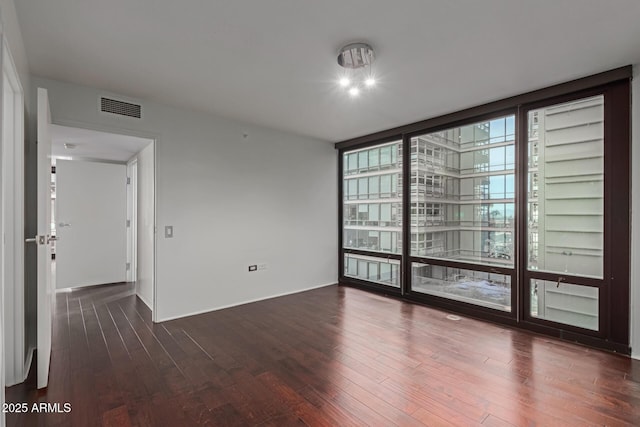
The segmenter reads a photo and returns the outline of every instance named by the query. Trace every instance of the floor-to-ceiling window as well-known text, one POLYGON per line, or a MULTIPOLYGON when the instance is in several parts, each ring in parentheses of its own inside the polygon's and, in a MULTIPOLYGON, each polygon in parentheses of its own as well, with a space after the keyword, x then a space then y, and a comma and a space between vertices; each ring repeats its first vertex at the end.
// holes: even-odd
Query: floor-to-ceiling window
POLYGON ((395 136, 382 133, 336 144, 340 150, 341 176, 341 282, 401 295, 406 298, 619 351, 628 351, 629 239, 629 67, 598 75, 395 129, 395 136))
POLYGON ((604 258, 604 96, 599 95, 528 111, 527 158, 527 274, 530 298, 529 313, 533 317, 594 330, 599 329, 599 288, 591 284, 600 282, 603 277, 604 258))
POLYGON ((401 219, 402 201, 402 189, 401 185, 402 165, 401 140, 376 145, 363 149, 348 151, 342 155, 343 204, 343 232, 342 239, 344 251, 344 276, 396 288, 400 288, 400 257, 402 241, 402 223, 401 219))
POLYGON ((506 311, 511 311, 511 278, 514 262, 515 183, 514 179, 515 159, 515 116, 513 114, 411 137, 410 187, 412 280, 410 290, 506 311), (492 270, 482 269, 482 265, 493 266, 492 270), (440 260, 449 261, 443 265, 440 260))

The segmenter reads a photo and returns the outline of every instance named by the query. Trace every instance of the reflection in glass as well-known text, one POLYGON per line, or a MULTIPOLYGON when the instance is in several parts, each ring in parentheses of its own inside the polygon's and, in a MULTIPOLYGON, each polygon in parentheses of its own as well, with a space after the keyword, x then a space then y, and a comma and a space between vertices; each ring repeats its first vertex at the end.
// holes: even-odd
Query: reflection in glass
POLYGON ((598 330, 598 301, 599 295, 598 288, 583 286, 561 282, 548 281, 533 279, 530 286, 531 298, 530 314, 534 317, 593 330, 598 330))
POLYGON ((511 311, 511 278, 507 275, 433 265, 412 263, 412 290, 418 292, 447 298, 505 311, 511 311))
POLYGON ((598 96, 531 111, 528 116, 528 269, 603 278, 603 266, 604 136, 604 96, 598 96))
POLYGON ((509 116, 419 136, 411 139, 411 180, 410 184, 411 234, 411 255, 508 266, 513 266, 513 245, 515 184, 514 180, 515 158, 514 144, 515 134, 515 116, 509 116))

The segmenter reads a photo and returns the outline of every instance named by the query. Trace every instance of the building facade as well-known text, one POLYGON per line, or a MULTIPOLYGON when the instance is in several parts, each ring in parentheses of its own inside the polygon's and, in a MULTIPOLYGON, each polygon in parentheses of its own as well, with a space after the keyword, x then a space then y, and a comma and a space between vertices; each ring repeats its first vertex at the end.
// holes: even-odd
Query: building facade
MULTIPOLYGON (((410 194, 402 195, 402 141, 396 141, 345 153, 343 159, 343 248, 380 253, 380 256, 345 253, 344 275, 399 288, 400 262, 385 255, 402 253, 402 197, 410 197, 410 255, 475 264, 515 268, 516 163, 515 146, 515 115, 502 117, 410 138, 410 194)), ((529 112, 527 158, 527 259, 529 269, 562 273, 602 277, 603 136, 602 97, 594 97, 529 112)), ((511 275, 444 266, 414 263, 412 267, 411 290, 506 311, 511 311, 511 275)), ((530 284, 532 316, 597 329, 597 289, 535 280, 530 284)))

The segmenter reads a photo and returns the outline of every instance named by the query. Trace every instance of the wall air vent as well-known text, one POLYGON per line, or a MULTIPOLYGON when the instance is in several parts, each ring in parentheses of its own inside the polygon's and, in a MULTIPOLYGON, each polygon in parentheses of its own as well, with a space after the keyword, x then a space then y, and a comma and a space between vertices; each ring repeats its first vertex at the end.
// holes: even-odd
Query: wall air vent
POLYGON ((113 114, 130 117, 137 118, 141 118, 141 105, 126 102, 109 98, 101 97, 100 102, 100 111, 113 114))

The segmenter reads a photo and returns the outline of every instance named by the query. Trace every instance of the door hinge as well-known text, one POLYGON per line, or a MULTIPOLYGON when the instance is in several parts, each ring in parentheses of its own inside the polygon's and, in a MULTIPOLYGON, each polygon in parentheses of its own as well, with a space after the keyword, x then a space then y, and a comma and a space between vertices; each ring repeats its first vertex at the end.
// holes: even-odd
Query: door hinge
POLYGON ((126 226, 128 229, 131 225, 131 222, 128 218, 126 221, 126 226))
POLYGON ((126 264, 126 271, 129 271, 131 269, 131 265, 128 261, 126 264))
POLYGON ((131 178, 129 177, 127 177, 126 184, 129 185, 131 184, 131 178))

